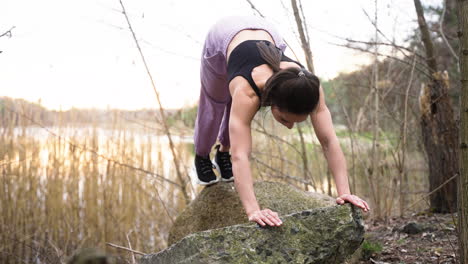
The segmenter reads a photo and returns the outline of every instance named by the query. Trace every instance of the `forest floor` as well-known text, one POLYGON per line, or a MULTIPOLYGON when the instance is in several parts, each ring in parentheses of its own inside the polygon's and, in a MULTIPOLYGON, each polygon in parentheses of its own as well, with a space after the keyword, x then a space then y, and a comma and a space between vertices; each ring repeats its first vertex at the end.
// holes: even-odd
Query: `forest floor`
POLYGON ((383 221, 366 221, 366 241, 363 243, 360 263, 374 263, 378 264, 395 263, 436 263, 440 264, 457 263, 458 253, 458 244, 456 226, 457 218, 457 214, 442 214, 420 213, 402 218, 395 218, 389 219, 386 223, 383 221))

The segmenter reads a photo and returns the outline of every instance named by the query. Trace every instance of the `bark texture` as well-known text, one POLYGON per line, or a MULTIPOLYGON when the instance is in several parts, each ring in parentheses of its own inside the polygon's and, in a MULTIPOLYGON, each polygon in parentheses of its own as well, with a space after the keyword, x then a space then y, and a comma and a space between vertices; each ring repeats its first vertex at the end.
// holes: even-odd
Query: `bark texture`
POLYGON ((313 58, 308 37, 309 37, 306 33, 306 26, 301 17, 299 8, 296 0, 291 0, 291 4, 293 9, 294 15, 300 38, 302 47, 306 58, 307 67, 310 72, 314 74, 315 74, 313 62, 313 58))
POLYGON ((449 80, 447 72, 438 70, 434 48, 424 16, 423 9, 420 0, 414 0, 416 9, 421 36, 426 52, 426 62, 430 76, 428 83, 423 85, 419 99, 421 115, 421 126, 424 145, 428 157, 429 167, 429 176, 430 190, 435 192, 430 196, 431 210, 440 213, 448 213, 457 211, 457 181, 453 180, 447 183, 445 182, 458 173, 459 150, 458 145, 458 128, 455 121, 453 108, 448 94, 449 86, 449 80), (446 184, 437 191, 433 191, 443 184, 446 184))
POLYGON ((459 248, 460 256, 460 263, 468 263, 468 31, 468 1, 458 1, 457 3, 459 27, 460 52, 459 56, 460 60, 461 80, 461 93, 460 116, 460 169, 458 199, 459 248))

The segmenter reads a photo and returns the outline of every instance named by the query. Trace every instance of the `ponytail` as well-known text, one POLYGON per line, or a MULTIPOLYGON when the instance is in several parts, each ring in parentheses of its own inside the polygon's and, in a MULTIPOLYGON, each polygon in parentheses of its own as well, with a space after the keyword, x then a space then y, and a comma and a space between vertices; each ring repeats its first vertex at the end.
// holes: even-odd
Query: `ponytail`
POLYGON ((273 44, 267 45, 265 41, 259 41, 261 42, 257 42, 257 46, 260 52, 261 57, 262 57, 273 70, 275 73, 279 71, 280 71, 280 64, 282 56, 282 54, 281 50, 276 47, 273 44))

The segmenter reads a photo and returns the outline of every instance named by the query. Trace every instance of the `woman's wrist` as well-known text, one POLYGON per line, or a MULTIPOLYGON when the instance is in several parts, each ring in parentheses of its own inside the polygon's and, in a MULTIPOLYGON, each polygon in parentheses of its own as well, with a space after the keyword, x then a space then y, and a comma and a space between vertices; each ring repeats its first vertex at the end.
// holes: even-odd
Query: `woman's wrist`
POLYGON ((341 187, 337 186, 337 190, 338 196, 346 195, 347 194, 351 194, 349 187, 345 186, 346 187, 341 187))
POLYGON ((261 208, 257 205, 259 204, 255 205, 249 206, 246 206, 245 211, 247 215, 248 216, 253 213, 253 212, 261 210, 259 209, 261 208))
POLYGON ((335 177, 336 187, 338 195, 339 196, 347 194, 351 194, 349 186, 348 178, 347 174, 340 174, 339 176, 335 177))

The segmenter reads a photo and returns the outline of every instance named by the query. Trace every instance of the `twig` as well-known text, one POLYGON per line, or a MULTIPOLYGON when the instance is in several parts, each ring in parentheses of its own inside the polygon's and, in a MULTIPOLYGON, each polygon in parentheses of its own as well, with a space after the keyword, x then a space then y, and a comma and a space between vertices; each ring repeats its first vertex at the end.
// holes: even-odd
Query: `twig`
POLYGON ((266 18, 265 17, 255 6, 250 0, 246 0, 250 5, 252 9, 256 11, 262 18, 266 18))
MULTIPOLYGON (((56 246, 55 246, 51 240, 47 240, 47 241, 52 248, 54 249, 57 256, 60 260, 62 260, 63 256, 63 251, 61 250, 56 246)), ((66 263, 61 261, 60 261, 61 263, 62 264, 66 263)))
POLYGON ((138 251, 132 249, 117 245, 107 242, 106 241, 106 245, 119 249, 128 251, 136 254, 142 255, 146 255, 148 254, 138 251))
POLYGON ((443 30, 443 22, 444 20, 447 7, 447 0, 445 0, 443 4, 443 10, 439 23, 439 31, 444 41, 444 42, 449 49, 449 50, 452 55, 457 61, 458 70, 460 73, 459 62, 458 64, 459 59, 458 55, 456 53, 446 38, 446 37, 443 30))
POLYGON ((35 158, 33 157, 35 156, 39 153, 37 152, 33 152, 32 154, 27 157, 24 158, 20 160, 11 160, 5 161, 7 160, 1 160, 0 162, 0 166, 5 166, 10 165, 15 163, 19 163, 28 161, 35 158))
MULTIPOLYGON (((407 119, 408 99, 409 91, 412 85, 414 73, 414 69, 416 64, 416 58, 414 57, 412 70, 411 68, 410 80, 409 80, 405 95, 404 116, 403 126, 402 151, 401 172, 404 172, 401 176, 400 182, 401 186, 402 186, 404 178, 406 178, 405 167, 406 155, 407 145, 406 147, 407 137, 407 119)), ((403 188, 400 188, 400 193, 401 205, 405 204, 404 203, 404 198, 403 200, 401 196, 403 193, 403 188)), ((401 208, 400 215, 403 215, 404 208, 402 205, 401 208)))
POLYGON ((280 156, 274 155, 274 154, 270 152, 271 153, 267 153, 256 151, 252 151, 252 154, 260 156, 265 156, 272 159, 276 159, 295 167, 295 168, 300 169, 301 167, 300 165, 294 162, 284 158, 284 156, 280 156))
POLYGON ((432 194, 439 190, 440 189, 448 183, 460 175, 457 173, 443 183, 433 190, 425 195, 420 199, 409 206, 405 209, 409 209, 411 208, 418 203, 424 200, 432 194))
MULTIPOLYGON (((372 148, 371 152, 372 158, 372 173, 370 173, 371 184, 371 188, 374 193, 375 202, 376 206, 376 210, 378 217, 381 217, 380 198, 381 193, 379 182, 375 185, 374 179, 378 177, 378 170, 381 152, 379 147, 377 141, 379 141, 379 126, 380 128, 379 119, 380 105, 378 83, 379 77, 378 68, 379 64, 378 57, 378 45, 374 45, 374 63, 372 69, 372 73, 373 77, 372 79, 373 83, 371 83, 372 87, 370 93, 374 94, 374 102, 372 126, 372 148)), ((374 18, 375 28, 375 41, 378 42, 378 9, 377 0, 375 0, 375 14, 374 18)))
POLYGON ((272 171, 281 174, 279 175, 283 175, 279 177, 281 178, 281 177, 292 180, 308 185, 312 185, 313 183, 313 182, 305 180, 299 177, 290 175, 284 174, 282 172, 275 169, 270 166, 256 157, 252 155, 252 159, 256 161, 259 164, 272 171))
POLYGON ((0 37, 6 36, 11 37, 12 35, 11 31, 16 27, 14 26, 12 27, 8 30, 0 35, 0 37))
MULTIPOLYGON (((142 50, 136 37, 135 31, 133 29, 122 0, 119 0, 120 4, 122 8, 122 12, 127 22, 130 32, 131 32, 136 45, 150 81, 158 103, 163 126, 167 137, 169 142, 170 149, 173 156, 174 167, 175 167, 178 179, 179 179, 181 187, 180 189, 184 197, 185 202, 187 205, 190 201, 190 197, 187 193, 185 189, 186 184, 188 183, 195 194, 195 190, 190 180, 191 179, 185 180, 180 170, 179 162, 178 158, 169 128, 167 123, 167 119, 165 113, 160 97, 155 85, 154 79, 150 71, 144 55, 142 50)), ((188 175, 188 172, 185 173, 188 175)))
MULTIPOLYGON (((134 230, 130 230, 129 233, 126 234, 126 238, 128 243, 129 249, 132 250, 133 250, 131 244, 129 237, 129 236, 133 231, 134 230)), ((135 253, 133 251, 131 252, 132 254, 132 264, 135 264, 136 262, 135 257, 135 253)))
MULTIPOLYGON (((373 51, 371 51, 364 49, 360 47, 355 47, 347 45, 329 42, 328 43, 332 45, 333 45, 347 48, 357 50, 363 52, 369 53, 373 53, 373 51)), ((381 56, 392 59, 407 65, 410 66, 412 65, 410 63, 406 61, 393 56, 388 55, 380 53, 378 53, 378 56, 381 56)), ((418 67, 415 67, 419 72, 429 78, 431 78, 431 76, 428 72, 424 71, 426 69, 422 69, 418 67)), ((421 65, 425 68, 427 69, 429 68, 425 65, 423 64, 419 64, 417 65, 421 65)))
MULTIPOLYGON (((366 41, 358 40, 347 38, 343 39, 350 43, 352 43, 363 44, 372 46, 376 45, 381 46, 390 46, 396 48, 401 51, 402 50, 408 51, 409 52, 414 56, 421 59, 425 59, 423 58, 425 57, 412 50, 403 46, 398 45, 393 43, 394 42, 390 43, 375 41, 366 41)), ((406 58, 407 58, 411 57, 407 55, 406 58)))
POLYGON ((67 139, 62 136, 55 133, 42 124, 36 121, 32 118, 28 116, 23 113, 20 113, 4 105, 4 109, 21 116, 36 125, 42 128, 47 132, 57 138, 66 142, 72 146, 83 151, 89 152, 101 158, 114 163, 118 165, 148 174, 156 177, 157 178, 172 184, 178 187, 181 185, 158 174, 144 169, 135 167, 129 164, 124 163, 107 157, 102 154, 98 153, 97 151, 73 142, 67 139))
POLYGON ((268 137, 285 144, 289 146, 299 155, 301 155, 301 152, 291 143, 284 139, 283 139, 280 137, 279 136, 268 133, 263 126, 261 126, 259 122, 254 120, 263 130, 258 129, 260 128, 255 128, 255 132, 256 131, 267 136, 268 137))
MULTIPOLYGON (((373 21, 372 20, 367 12, 363 9, 364 14, 365 14, 371 23, 375 28, 378 33, 388 41, 395 47, 403 54, 405 58, 409 58, 409 56, 403 52, 401 46, 396 45, 394 42, 395 41, 392 41, 378 28, 376 23, 373 21)), ((416 53, 412 53, 414 54, 420 56, 416 53)), ((409 49, 404 49, 407 50, 409 49)))

